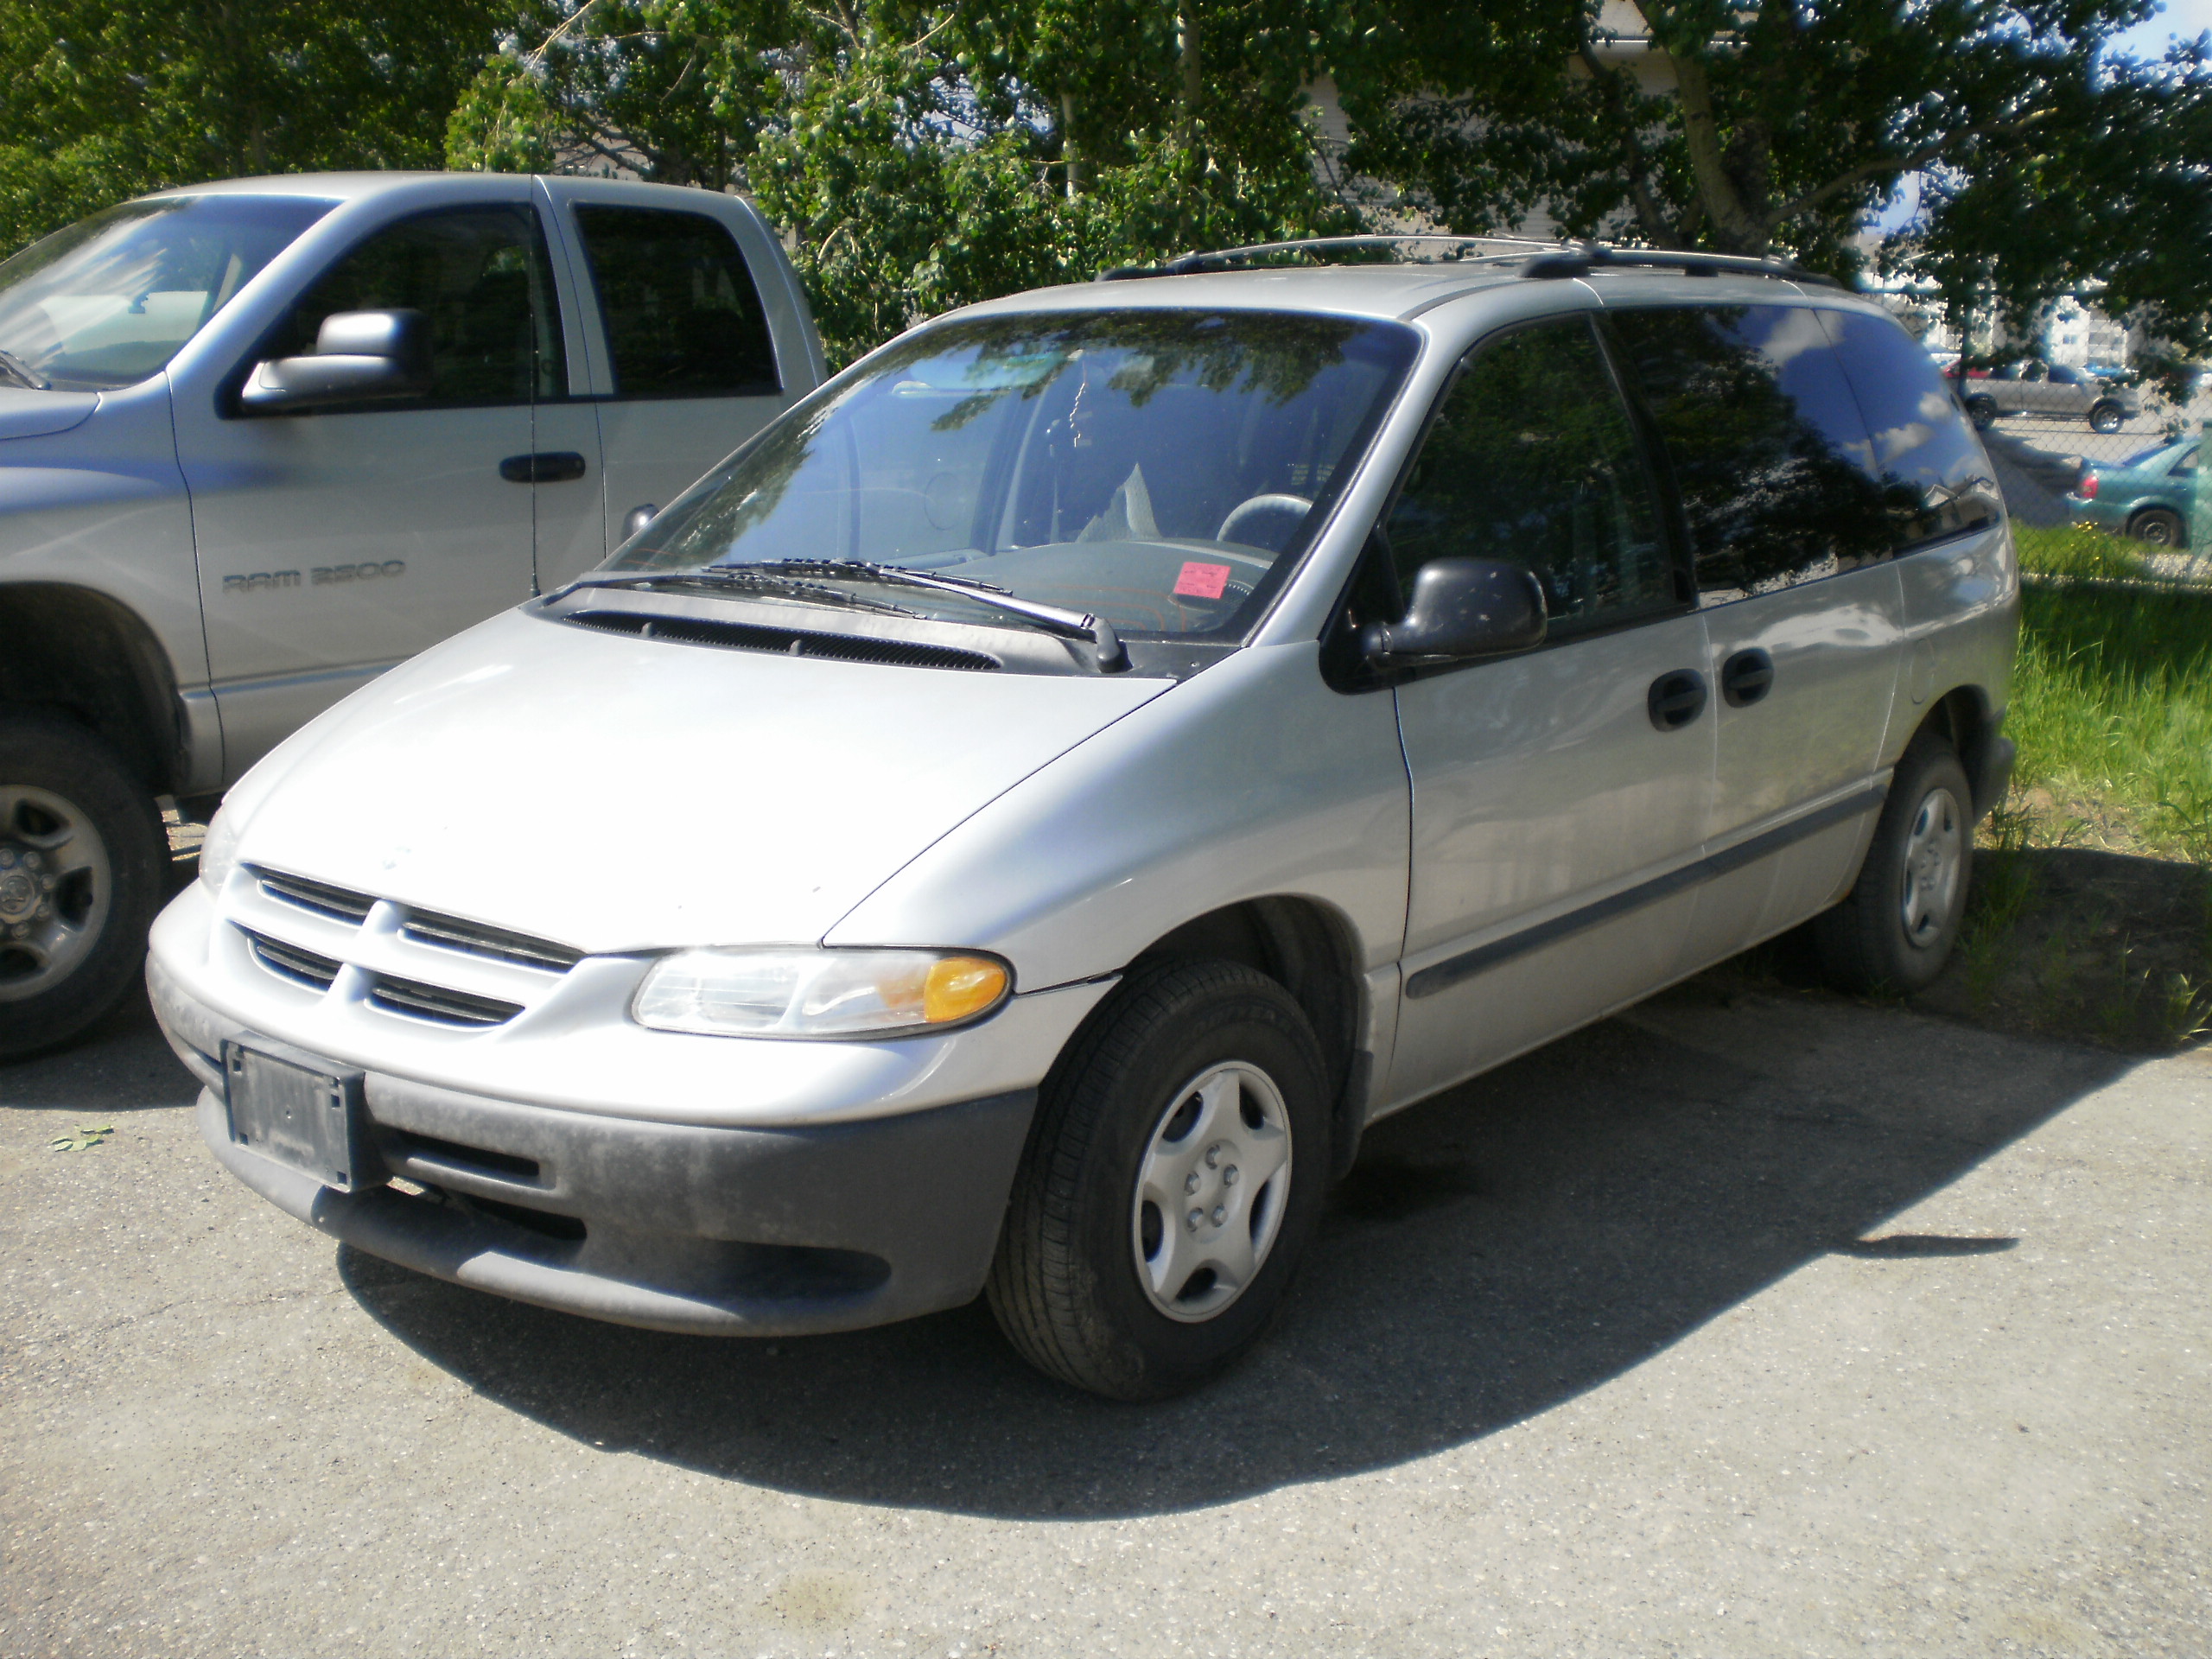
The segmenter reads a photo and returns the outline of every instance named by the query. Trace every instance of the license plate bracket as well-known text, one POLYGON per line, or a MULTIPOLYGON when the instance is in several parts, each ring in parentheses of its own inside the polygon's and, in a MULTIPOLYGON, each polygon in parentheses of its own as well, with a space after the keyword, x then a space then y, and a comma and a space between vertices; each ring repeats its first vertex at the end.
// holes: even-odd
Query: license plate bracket
POLYGON ((367 1128, 360 1071, 334 1069, 327 1061, 281 1044, 232 1039, 222 1046, 231 1138, 236 1143, 342 1192, 353 1192, 378 1184, 371 1170, 375 1159, 367 1128))

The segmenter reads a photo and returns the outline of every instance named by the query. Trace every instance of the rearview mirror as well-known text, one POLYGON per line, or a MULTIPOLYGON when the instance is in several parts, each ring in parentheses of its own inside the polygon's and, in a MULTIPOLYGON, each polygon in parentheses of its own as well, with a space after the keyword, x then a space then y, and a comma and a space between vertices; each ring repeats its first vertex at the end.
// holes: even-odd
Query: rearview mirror
POLYGON ((335 313, 323 319, 314 353, 258 363, 241 390, 238 402, 249 410, 293 409, 420 396, 430 389, 429 325, 425 314, 411 308, 335 313))
POLYGON ((1405 668, 1455 662, 1523 651, 1543 643, 1548 625, 1543 596, 1536 577, 1524 567, 1484 559, 1455 557, 1433 560, 1421 567, 1402 620, 1370 625, 1362 634, 1363 652, 1376 668, 1405 668))

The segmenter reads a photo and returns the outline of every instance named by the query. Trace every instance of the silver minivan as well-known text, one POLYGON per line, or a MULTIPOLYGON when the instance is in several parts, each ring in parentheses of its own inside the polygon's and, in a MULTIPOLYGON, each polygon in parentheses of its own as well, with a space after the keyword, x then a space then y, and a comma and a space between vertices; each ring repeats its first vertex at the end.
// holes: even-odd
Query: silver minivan
POLYGON ((1822 963, 1846 986, 1913 988, 1939 972, 1960 926, 1976 819, 2004 787, 2018 571, 1986 457, 1927 355, 1878 308, 1778 264, 1592 248, 1423 264, 1241 269, 1231 257, 978 305, 912 330, 800 402, 590 573, 422 654, 292 736, 229 793, 193 887, 159 918, 147 973, 163 1027, 202 1082, 201 1132, 231 1172, 289 1213, 365 1251, 465 1285, 588 1316, 677 1332, 761 1335, 851 1329, 988 1298, 1014 1344, 1068 1383, 1130 1399, 1190 1387, 1260 1336, 1367 1123, 1808 920, 1822 963))

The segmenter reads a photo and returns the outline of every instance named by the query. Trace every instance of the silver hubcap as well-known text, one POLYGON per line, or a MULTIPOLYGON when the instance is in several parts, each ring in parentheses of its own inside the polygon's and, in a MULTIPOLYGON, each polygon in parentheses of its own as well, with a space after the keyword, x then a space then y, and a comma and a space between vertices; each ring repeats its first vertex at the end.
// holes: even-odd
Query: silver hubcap
POLYGON ((1900 911, 1907 941, 1916 948, 1927 948, 1938 941, 1951 916, 1961 878, 1965 843, 1964 816, 1951 791, 1938 787, 1923 800, 1908 836, 1900 911))
POLYGON ((1172 1319, 1200 1322, 1223 1312, 1248 1288, 1266 1261, 1279 1233, 1292 1173, 1292 1146, 1288 1114, 1280 1091, 1265 1073, 1247 1063, 1230 1062, 1209 1068, 1179 1089, 1154 1127, 1140 1171, 1132 1212, 1132 1243, 1139 1280, 1154 1305, 1172 1319))
POLYGON ((85 813, 63 797, 33 786, 0 784, 0 1001, 23 1000, 48 989, 72 973, 97 941, 107 918, 111 893, 111 866, 104 842, 85 813))

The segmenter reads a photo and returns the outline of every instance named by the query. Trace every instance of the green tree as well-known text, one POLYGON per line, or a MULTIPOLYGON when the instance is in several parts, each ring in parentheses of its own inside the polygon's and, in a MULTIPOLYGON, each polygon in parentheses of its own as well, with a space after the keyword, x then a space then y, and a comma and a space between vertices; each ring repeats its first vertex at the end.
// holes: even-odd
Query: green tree
POLYGON ((137 0, 0 0, 0 251, 5 251, 92 210, 146 190, 227 176, 322 168, 440 166, 448 112, 494 42, 499 9, 484 0, 443 0, 435 7, 315 0, 188 0, 160 7, 137 0))

